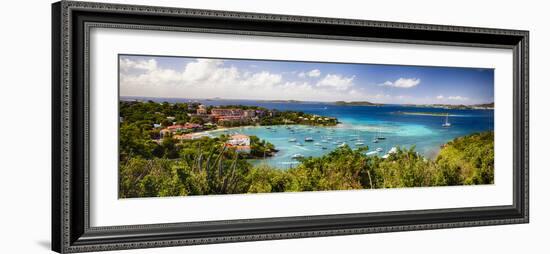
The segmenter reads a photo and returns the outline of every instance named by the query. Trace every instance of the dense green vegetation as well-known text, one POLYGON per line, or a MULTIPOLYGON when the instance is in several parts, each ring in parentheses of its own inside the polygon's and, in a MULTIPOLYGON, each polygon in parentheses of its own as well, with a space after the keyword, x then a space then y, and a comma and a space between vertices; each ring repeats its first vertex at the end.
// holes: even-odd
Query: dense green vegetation
POLYGON ((274 125, 297 124, 305 125, 322 126, 334 126, 338 124, 338 119, 331 117, 318 116, 301 112, 289 111, 283 111, 281 112, 276 112, 270 116, 262 117, 260 120, 260 125, 274 125))
MULTIPOLYGON (((131 155, 120 159, 120 198, 247 193, 361 189, 438 186, 481 184, 492 184, 494 177, 494 132, 484 132, 455 139, 444 146, 435 160, 430 160, 418 154, 413 147, 408 149, 400 149, 386 159, 365 155, 366 148, 354 150, 346 146, 335 150, 321 157, 301 159, 299 165, 294 168, 286 170, 275 169, 268 166, 253 166, 247 162, 245 158, 223 144, 224 137, 185 141, 179 144, 172 144, 168 138, 159 144, 160 148, 152 149, 148 143, 126 140, 121 136, 121 153, 131 155)), ((265 149, 275 149, 259 139, 254 139, 254 143, 258 145, 255 152, 263 154, 265 149)))

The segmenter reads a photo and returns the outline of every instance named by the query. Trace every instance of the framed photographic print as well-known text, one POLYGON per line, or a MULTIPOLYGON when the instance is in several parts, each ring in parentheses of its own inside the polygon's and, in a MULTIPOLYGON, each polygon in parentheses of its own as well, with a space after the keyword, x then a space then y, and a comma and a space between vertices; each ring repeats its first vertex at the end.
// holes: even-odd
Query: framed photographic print
POLYGON ((52 249, 62 253, 355 234, 523 223, 528 223, 528 147, 528 31, 249 13, 63 1, 52 5, 52 95, 52 249))

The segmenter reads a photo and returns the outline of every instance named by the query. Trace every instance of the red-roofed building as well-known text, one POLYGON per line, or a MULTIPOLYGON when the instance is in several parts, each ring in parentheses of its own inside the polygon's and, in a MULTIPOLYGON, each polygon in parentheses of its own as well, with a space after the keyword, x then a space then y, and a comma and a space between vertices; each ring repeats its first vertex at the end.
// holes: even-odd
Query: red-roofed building
POLYGON ((196 131, 202 129, 202 125, 193 123, 186 123, 183 125, 173 125, 161 130, 160 133, 161 137, 163 137, 168 134, 171 133, 173 134, 178 132, 189 131, 196 131))

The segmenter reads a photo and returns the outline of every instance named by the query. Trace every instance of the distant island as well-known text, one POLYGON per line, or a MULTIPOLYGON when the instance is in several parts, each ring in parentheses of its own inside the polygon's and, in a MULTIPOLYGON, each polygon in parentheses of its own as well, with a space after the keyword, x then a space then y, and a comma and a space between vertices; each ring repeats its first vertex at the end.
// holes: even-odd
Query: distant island
POLYGON ((448 113, 438 112, 410 112, 396 111, 398 112, 393 112, 394 114, 405 115, 410 115, 427 116, 446 116, 450 115, 448 113))
POLYGON ((459 105, 447 104, 408 104, 404 106, 407 106, 420 107, 429 108, 433 108, 454 109, 474 109, 489 110, 494 109, 494 102, 490 102, 492 103, 479 104, 467 105, 457 104, 459 105))
POLYGON ((334 102, 335 105, 344 106, 379 106, 384 105, 379 103, 374 103, 367 101, 353 101, 349 102, 343 101, 338 101, 334 102))
POLYGON ((265 102, 278 103, 303 103, 302 101, 296 100, 268 100, 265 102))

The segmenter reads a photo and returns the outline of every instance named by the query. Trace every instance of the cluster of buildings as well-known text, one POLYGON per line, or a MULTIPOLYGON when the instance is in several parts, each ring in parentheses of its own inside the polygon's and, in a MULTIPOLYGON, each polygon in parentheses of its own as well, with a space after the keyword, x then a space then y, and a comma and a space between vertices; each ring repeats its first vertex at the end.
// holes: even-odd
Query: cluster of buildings
MULTIPOLYGON (((211 109, 210 116, 215 123, 222 125, 229 123, 240 123, 258 121, 259 117, 264 115, 266 113, 261 110, 246 109, 230 108, 215 108, 211 109)), ((198 112, 197 110, 197 114, 205 113, 204 111, 198 112)))
POLYGON ((262 110, 245 109, 231 108, 215 108, 211 109, 209 114, 207 107, 201 104, 197 108, 195 114, 190 114, 191 117, 199 118, 205 123, 224 125, 229 125, 233 123, 245 123, 257 121, 261 116, 265 115, 266 112, 262 110))
MULTIPOLYGON (((261 110, 230 108, 215 108, 211 109, 209 114, 207 107, 201 104, 196 109, 196 114, 189 114, 190 117, 200 118, 204 124, 190 123, 172 125, 160 130, 160 137, 162 138, 170 134, 174 139, 181 140, 191 140, 197 136, 191 133, 203 130, 206 125, 215 125, 213 124, 224 125, 230 123, 243 123, 257 121, 259 117, 264 115, 267 112, 261 110)), ((230 136, 225 145, 234 149, 238 152, 250 153, 250 137, 243 134, 235 134, 230 136)), ((176 120, 172 117, 167 117, 168 120, 176 120)), ((160 128, 160 125, 155 124, 155 128, 160 128)))

